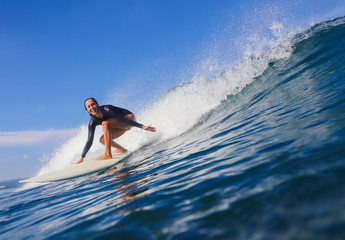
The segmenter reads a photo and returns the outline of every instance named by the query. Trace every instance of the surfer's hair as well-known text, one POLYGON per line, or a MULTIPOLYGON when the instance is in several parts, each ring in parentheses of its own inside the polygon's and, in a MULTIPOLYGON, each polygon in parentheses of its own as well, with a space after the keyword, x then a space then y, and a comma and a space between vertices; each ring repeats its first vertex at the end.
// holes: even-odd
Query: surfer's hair
POLYGON ((84 101, 84 106, 85 110, 87 110, 85 105, 86 101, 91 100, 93 100, 99 107, 99 105, 96 99, 92 97, 88 98, 84 101))

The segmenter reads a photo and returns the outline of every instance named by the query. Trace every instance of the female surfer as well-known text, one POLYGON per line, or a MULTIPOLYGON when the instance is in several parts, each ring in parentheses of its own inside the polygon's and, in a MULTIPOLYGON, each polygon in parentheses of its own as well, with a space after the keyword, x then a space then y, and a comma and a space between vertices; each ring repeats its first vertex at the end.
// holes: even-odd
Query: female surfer
POLYGON ((77 163, 82 163, 93 142, 94 137, 95 129, 97 125, 102 125, 103 134, 100 139, 100 143, 105 144, 105 154, 97 158, 99 160, 111 159, 112 157, 111 146, 117 149, 112 153, 124 153, 128 150, 112 140, 119 137, 134 126, 152 132, 156 132, 156 128, 151 126, 145 126, 137 122, 133 113, 126 109, 121 108, 110 105, 105 105, 99 106, 98 102, 93 98, 89 98, 84 101, 84 106, 87 111, 90 115, 91 119, 88 125, 88 137, 80 159, 77 163))

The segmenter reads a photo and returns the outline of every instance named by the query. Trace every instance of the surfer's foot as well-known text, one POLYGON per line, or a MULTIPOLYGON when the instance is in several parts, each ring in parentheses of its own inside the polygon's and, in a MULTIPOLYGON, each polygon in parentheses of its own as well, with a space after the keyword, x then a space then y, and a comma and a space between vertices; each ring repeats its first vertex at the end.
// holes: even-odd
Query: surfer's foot
POLYGON ((99 157, 95 159, 97 160, 101 160, 112 159, 112 156, 108 156, 104 154, 105 155, 103 155, 99 157))
POLYGON ((116 154, 126 153, 128 150, 123 148, 123 149, 118 148, 111 153, 116 154))

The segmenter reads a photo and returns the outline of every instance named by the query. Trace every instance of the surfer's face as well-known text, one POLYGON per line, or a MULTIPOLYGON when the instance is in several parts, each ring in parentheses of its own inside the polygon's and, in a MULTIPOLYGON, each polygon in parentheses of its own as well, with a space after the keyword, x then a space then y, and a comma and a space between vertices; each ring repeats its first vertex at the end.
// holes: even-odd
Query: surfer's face
POLYGON ((92 99, 90 99, 85 102, 85 107, 89 114, 94 115, 98 113, 99 107, 97 103, 92 99))

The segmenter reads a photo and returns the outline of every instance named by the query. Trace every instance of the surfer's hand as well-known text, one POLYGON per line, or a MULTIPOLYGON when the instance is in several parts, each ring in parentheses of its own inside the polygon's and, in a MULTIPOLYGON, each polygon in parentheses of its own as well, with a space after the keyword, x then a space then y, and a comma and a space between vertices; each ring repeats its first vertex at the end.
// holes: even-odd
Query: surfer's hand
POLYGON ((147 126, 142 126, 142 129, 153 132, 156 132, 156 128, 155 127, 151 127, 151 125, 147 126))
POLYGON ((78 160, 77 164, 82 163, 84 158, 82 156, 79 161, 78 160))

